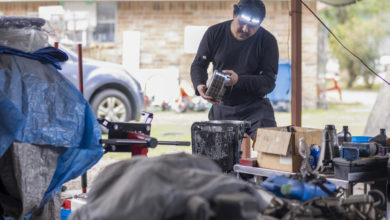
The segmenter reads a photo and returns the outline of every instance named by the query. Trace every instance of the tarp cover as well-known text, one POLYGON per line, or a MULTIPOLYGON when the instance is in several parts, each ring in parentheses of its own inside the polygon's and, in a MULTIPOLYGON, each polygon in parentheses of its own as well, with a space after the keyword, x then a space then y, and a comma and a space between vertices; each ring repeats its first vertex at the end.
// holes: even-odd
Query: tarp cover
MULTIPOLYGON (((6 214, 6 215, 16 219, 20 219, 24 216, 28 219, 30 212, 38 208, 52 179, 56 169, 59 158, 67 148, 61 147, 38 146, 31 144, 14 142, 4 155, 0 159, 0 182, 3 186, 0 186, 0 206, 6 214)), ((44 209, 35 212, 31 219, 34 220, 59 219, 61 206, 60 202, 52 203, 56 200, 51 200, 53 201, 46 204, 44 209)), ((7 217, 5 220, 11 219, 7 217)))
POLYGON ((233 176, 222 173, 218 165, 208 158, 195 155, 191 155, 183 153, 165 155, 158 157, 148 158, 140 156, 131 159, 118 162, 107 167, 101 172, 95 180, 88 194, 87 204, 74 211, 70 217, 72 220, 95 219, 109 219, 113 220, 132 219, 158 220, 167 219, 185 219, 185 214, 190 201, 194 196, 198 196, 208 200, 221 193, 247 192, 252 195, 259 202, 261 199, 260 195, 247 183, 237 179, 233 176))
MULTIPOLYGON (((4 154, 13 142, 29 143, 37 145, 44 145, 52 147, 63 147, 67 150, 59 157, 54 174, 41 202, 41 206, 56 195, 64 182, 79 176, 96 163, 103 154, 103 149, 99 141, 101 134, 100 128, 88 103, 75 87, 59 73, 52 64, 44 64, 38 61, 14 55, 0 54, 0 158, 4 154)), ((32 182, 30 187, 34 187, 34 179, 27 179, 32 182)))

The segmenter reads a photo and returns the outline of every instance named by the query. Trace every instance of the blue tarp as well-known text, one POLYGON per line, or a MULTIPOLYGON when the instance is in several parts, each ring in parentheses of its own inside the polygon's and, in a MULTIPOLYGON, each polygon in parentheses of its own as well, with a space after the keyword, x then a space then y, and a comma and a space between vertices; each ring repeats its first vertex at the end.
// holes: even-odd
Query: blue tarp
POLYGON ((290 102, 291 100, 291 64, 287 61, 280 61, 278 67, 278 71, 275 89, 269 94, 266 96, 272 101, 283 101, 290 102))
POLYGON ((0 158, 6 152, 12 142, 21 142, 54 147, 64 147, 68 148, 60 158, 53 178, 42 201, 41 206, 51 199, 60 191, 62 184, 83 174, 103 156, 103 149, 99 141, 101 137, 101 131, 91 108, 80 92, 66 79, 62 76, 52 64, 45 64, 33 59, 20 56, 21 55, 0 54, 0 158))
POLYGON ((53 65, 58 69, 62 70, 60 63, 65 61, 68 60, 68 55, 64 52, 56 48, 52 47, 46 47, 38 50, 32 53, 28 53, 12 48, 1 46, 0 47, 0 54, 10 54, 24 57, 32 59, 37 60, 43 63, 49 63, 53 65))
POLYGON ((289 111, 290 107, 291 97, 291 64, 287 61, 279 61, 277 79, 275 83, 276 83, 275 89, 269 94, 267 96, 270 100, 272 104, 275 111, 289 111))

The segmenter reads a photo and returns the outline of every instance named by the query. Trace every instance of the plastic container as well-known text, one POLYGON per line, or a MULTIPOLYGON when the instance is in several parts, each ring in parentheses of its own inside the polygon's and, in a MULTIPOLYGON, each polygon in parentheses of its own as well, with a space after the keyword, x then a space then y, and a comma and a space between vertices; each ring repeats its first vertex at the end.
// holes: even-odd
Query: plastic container
POLYGON ((328 134, 329 138, 329 144, 332 149, 332 155, 334 159, 334 157, 338 157, 340 156, 340 152, 338 144, 337 132, 335 126, 331 124, 327 124, 329 125, 326 125, 323 133, 323 140, 325 140, 325 134, 328 134))
POLYGON ((233 170, 233 166, 238 163, 240 158, 239 147, 246 129, 250 127, 250 122, 245 121, 215 120, 211 120, 213 121, 197 122, 193 123, 191 127, 192 153, 203 155, 213 160, 221 167, 224 172, 229 172, 233 170))
MULTIPOLYGON (((266 189, 272 192, 279 197, 282 197, 291 199, 295 199, 303 201, 313 198, 321 196, 328 196, 328 194, 321 189, 318 185, 303 182, 293 179, 282 176, 270 176, 260 185, 266 189)), ((334 192, 336 189, 336 185, 327 181, 324 185, 329 191, 334 192)))
POLYGON ((61 220, 67 220, 68 216, 71 214, 71 209, 61 209, 61 220))
POLYGON ((370 139, 369 142, 375 142, 381 144, 383 146, 387 146, 388 139, 387 138, 386 134, 386 130, 383 128, 380 129, 380 134, 377 135, 370 139))
POLYGON ((373 180, 378 178, 387 177, 387 169, 388 157, 377 156, 375 157, 358 160, 350 161, 340 158, 336 158, 333 160, 334 164, 334 172, 335 178, 340 179, 352 181, 366 181, 373 180))
POLYGON ((318 161, 320 154, 320 148, 319 146, 314 144, 310 148, 310 155, 309 160, 310 166, 311 166, 313 170, 317 167, 318 161))
POLYGON ((337 133, 338 140, 338 144, 340 145, 345 142, 351 142, 351 137, 352 137, 350 132, 349 131, 348 126, 343 126, 343 130, 341 132, 337 133))
POLYGON ((352 136, 351 141, 351 142, 356 143, 368 143, 368 141, 373 137, 369 136, 352 136))

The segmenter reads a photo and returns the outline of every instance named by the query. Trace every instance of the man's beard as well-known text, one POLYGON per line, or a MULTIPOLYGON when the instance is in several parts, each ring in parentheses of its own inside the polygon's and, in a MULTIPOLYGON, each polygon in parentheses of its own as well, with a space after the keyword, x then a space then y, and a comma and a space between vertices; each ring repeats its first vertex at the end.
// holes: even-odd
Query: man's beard
POLYGON ((238 30, 238 36, 245 39, 249 37, 249 33, 243 32, 242 30, 238 30))

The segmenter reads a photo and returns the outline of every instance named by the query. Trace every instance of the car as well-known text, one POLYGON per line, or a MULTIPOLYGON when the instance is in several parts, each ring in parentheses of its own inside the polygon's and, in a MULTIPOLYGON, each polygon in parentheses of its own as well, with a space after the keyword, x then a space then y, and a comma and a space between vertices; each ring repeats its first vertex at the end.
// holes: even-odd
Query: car
MULTIPOLYGON (((118 122, 127 122, 131 120, 138 120, 144 107, 144 101, 142 89, 138 81, 122 66, 118 64, 86 58, 83 58, 83 94, 86 100, 88 100, 97 118, 104 118, 109 121, 118 122)), ((68 61, 63 63, 60 72, 63 75, 77 87, 79 87, 78 70, 78 57, 73 51, 66 47, 60 46, 59 49, 65 52, 69 57, 68 61)))

